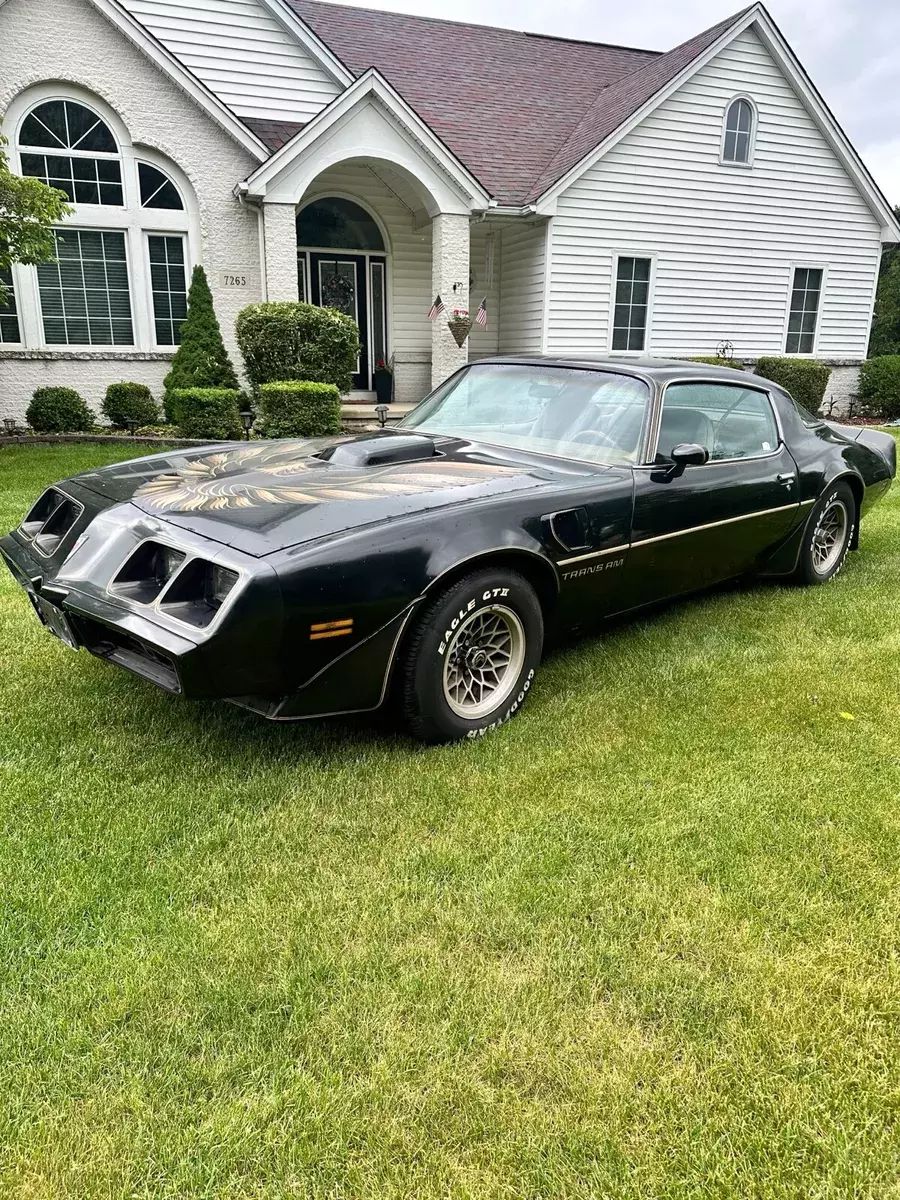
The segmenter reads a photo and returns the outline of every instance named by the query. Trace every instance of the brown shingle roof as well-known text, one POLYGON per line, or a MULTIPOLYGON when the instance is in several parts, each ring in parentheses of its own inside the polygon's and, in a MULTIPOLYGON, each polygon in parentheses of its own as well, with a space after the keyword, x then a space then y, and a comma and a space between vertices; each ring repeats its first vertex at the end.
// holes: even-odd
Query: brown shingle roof
POLYGON ((254 118, 243 116, 241 120, 268 148, 273 153, 284 145, 300 130, 304 127, 303 123, 265 118, 254 118))
POLYGON ((314 0, 287 0, 293 9, 356 76, 375 66, 495 198, 504 203, 521 203, 530 195, 534 181, 566 143, 600 90, 660 59, 658 52, 561 39, 451 21, 370 10, 314 0))

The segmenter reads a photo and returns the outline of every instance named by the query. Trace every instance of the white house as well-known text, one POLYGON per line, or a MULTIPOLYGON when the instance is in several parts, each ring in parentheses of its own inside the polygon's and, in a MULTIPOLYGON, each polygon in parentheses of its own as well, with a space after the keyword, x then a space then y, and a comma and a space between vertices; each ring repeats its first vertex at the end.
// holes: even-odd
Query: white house
POLYGON ((882 244, 900 239, 891 209, 768 14, 758 3, 664 54, 301 0, 0 0, 0 111, 13 169, 64 189, 75 204, 56 263, 12 270, 13 304, 0 314, 0 415, 21 416, 35 386, 73 385, 96 405, 113 379, 141 379, 158 390, 177 341, 191 264, 204 263, 231 352, 235 317, 244 305, 264 298, 334 303, 358 317, 365 346, 355 388, 369 399, 375 360, 393 359, 397 401, 416 400, 465 360, 494 353, 702 355, 729 341, 743 360, 787 353, 815 357, 835 366, 832 388, 848 392, 866 348, 882 244), (486 308, 488 319, 460 350, 443 319, 427 319, 438 293, 449 310, 486 308))

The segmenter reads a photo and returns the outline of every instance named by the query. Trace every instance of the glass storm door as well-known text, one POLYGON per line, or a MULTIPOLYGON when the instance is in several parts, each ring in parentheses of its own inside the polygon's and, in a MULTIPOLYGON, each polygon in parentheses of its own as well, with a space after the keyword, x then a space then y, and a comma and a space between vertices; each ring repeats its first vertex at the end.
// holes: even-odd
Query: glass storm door
POLYGON ((369 390, 371 386, 368 347, 368 313, 365 257, 338 253, 332 254, 310 254, 310 285, 312 303, 325 307, 332 307, 351 317, 358 325, 362 349, 357 362, 353 383, 354 389, 369 390))
MULTIPOLYGON (((354 389, 367 391, 373 388, 372 373, 378 359, 386 357, 386 329, 385 258, 334 251, 335 252, 309 252, 309 278, 310 300, 313 304, 336 308, 357 322, 362 349, 357 362, 353 382, 354 389)), ((304 252, 300 252, 300 268, 302 280, 304 252)))

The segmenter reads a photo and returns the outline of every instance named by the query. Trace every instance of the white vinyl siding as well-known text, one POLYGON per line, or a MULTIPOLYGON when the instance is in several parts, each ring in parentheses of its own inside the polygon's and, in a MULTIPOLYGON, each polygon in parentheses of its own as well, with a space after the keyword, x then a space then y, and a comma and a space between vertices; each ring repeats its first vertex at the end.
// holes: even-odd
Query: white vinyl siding
POLYGON ((322 109, 341 90, 298 41, 256 0, 122 0, 126 8, 238 115, 305 122, 322 109))
POLYGON ((879 223, 757 34, 750 29, 739 36, 561 195, 554 221, 548 352, 603 352, 609 344, 615 254, 637 243, 655 254, 653 310, 648 352, 665 355, 711 354, 722 339, 732 341, 737 358, 784 354, 786 317, 796 264, 810 261, 828 266, 820 303, 816 354, 825 358, 864 358, 881 249, 879 223), (726 105, 739 93, 749 95, 758 109, 752 168, 737 172, 719 162, 726 105))
POLYGON ((545 249, 547 230, 546 222, 524 222, 504 227, 502 239, 502 270, 500 288, 500 316, 498 349, 501 354, 539 354, 541 350, 543 317, 545 249))

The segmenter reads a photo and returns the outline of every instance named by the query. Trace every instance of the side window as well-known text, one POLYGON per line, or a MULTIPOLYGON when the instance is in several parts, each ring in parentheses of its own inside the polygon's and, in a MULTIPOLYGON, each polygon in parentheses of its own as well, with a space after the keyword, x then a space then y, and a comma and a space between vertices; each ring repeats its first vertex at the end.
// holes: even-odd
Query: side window
POLYGON ((657 460, 670 459, 672 449, 680 443, 696 443, 707 447, 712 461, 763 456, 776 451, 779 442, 777 426, 770 401, 764 391, 715 381, 669 385, 665 394, 657 451, 657 460))

